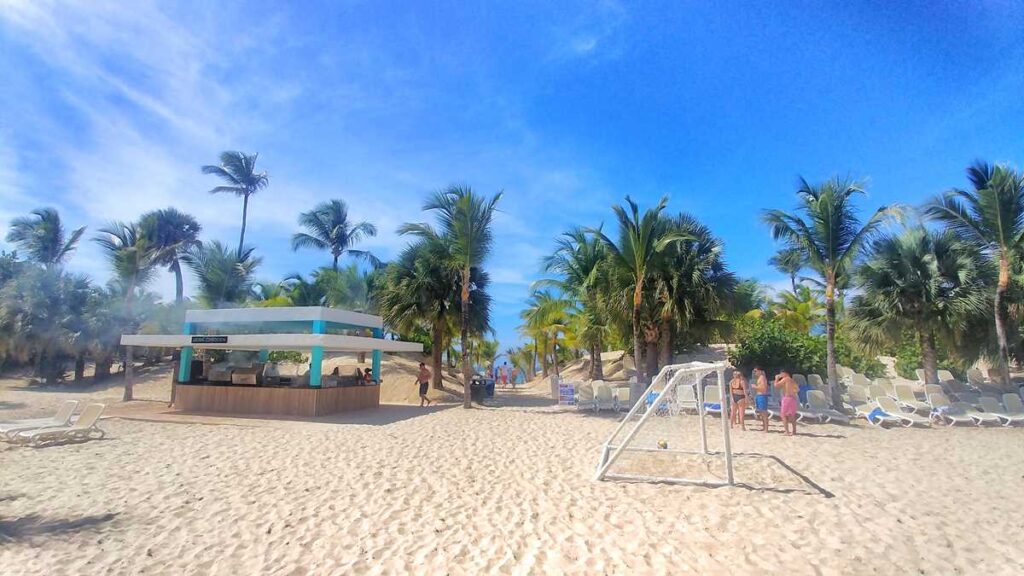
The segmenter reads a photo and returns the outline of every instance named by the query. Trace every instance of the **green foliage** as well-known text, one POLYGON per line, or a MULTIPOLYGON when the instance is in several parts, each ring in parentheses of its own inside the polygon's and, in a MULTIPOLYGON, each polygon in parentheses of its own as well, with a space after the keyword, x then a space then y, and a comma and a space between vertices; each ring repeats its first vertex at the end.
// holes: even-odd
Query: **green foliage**
POLYGON ((377 232, 376 226, 368 222, 353 223, 349 220, 347 204, 341 200, 335 199, 317 205, 312 211, 300 213, 299 224, 308 231, 294 234, 292 238, 292 249, 296 251, 301 248, 308 248, 327 251, 331 253, 333 261, 332 269, 338 271, 338 259, 346 253, 357 258, 368 260, 376 265, 380 262, 369 252, 351 248, 365 237, 374 237, 377 232))
MULTIPOLYGON (((918 380, 915 370, 923 368, 922 359, 922 353, 919 341, 915 334, 908 330, 903 335, 896 353, 896 361, 895 368, 898 375, 904 378, 918 380)), ((961 359, 955 358, 953 353, 939 341, 937 348, 937 370, 950 370, 959 380, 964 380, 969 363, 961 359)))
POLYGON ((733 365, 746 372, 759 365, 768 372, 773 373, 785 368, 803 374, 823 374, 825 369, 825 343, 823 338, 787 329, 779 319, 762 318, 743 318, 737 322, 736 331, 738 346, 730 352, 729 358, 733 365))
POLYGON ((886 367, 875 356, 865 353, 859 348, 851 344, 849 338, 844 330, 838 330, 836 337, 836 347, 837 363, 850 368, 857 372, 871 379, 882 377, 886 376, 886 367))
POLYGON ((308 358, 298 351, 271 351, 267 359, 271 362, 284 362, 296 364, 304 364, 308 362, 308 358))

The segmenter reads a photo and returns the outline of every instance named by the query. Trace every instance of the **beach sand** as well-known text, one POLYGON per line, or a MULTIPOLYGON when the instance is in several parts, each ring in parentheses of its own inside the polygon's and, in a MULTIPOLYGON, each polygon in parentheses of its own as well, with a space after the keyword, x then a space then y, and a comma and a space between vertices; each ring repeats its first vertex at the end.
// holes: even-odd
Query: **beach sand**
MULTIPOLYGON (((0 446, 0 574, 401 574, 653 573, 932 574, 1017 574, 1024 571, 1021 539, 1024 511, 1024 429, 871 429, 862 424, 803 426, 799 437, 736 431, 732 438, 736 452, 773 455, 786 465, 737 464, 738 481, 774 481, 778 487, 728 488, 592 481, 601 445, 619 418, 560 409, 530 390, 499 392, 495 407, 466 410, 452 404, 427 409, 398 405, 310 422, 168 415, 160 399, 167 379, 156 373, 136 391, 146 400, 118 406, 119 387, 80 393, 56 393, 0 388, 0 418, 39 414, 67 396, 111 401, 106 440, 38 449, 0 446)), ((696 439, 695 418, 681 420, 681 437, 696 439)), ((711 421, 710 437, 720 434, 719 420, 711 421)))

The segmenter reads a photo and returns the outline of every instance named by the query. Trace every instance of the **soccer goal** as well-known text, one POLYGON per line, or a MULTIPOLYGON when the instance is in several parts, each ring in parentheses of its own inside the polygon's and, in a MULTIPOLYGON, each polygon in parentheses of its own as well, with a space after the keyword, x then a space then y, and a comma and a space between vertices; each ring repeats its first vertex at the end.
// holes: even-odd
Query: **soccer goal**
POLYGON ((613 479, 681 483, 696 483, 713 486, 734 485, 733 457, 730 440, 726 372, 732 368, 725 362, 708 363, 692 362, 664 367, 604 444, 596 474, 596 480, 613 479), (721 436, 712 438, 709 450, 708 415, 720 412, 721 436))

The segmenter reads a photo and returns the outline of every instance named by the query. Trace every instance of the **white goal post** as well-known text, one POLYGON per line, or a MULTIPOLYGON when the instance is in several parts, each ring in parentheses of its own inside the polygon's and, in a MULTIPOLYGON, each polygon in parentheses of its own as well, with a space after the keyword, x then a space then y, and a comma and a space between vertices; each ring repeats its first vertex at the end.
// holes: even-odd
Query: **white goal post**
POLYGON ((699 483, 705 485, 734 485, 734 477, 728 409, 729 401, 725 372, 732 367, 726 362, 705 363, 701 362, 692 362, 684 364, 665 365, 602 447, 600 459, 595 476, 595 480, 616 479, 660 482, 699 483), (641 453, 686 454, 713 457, 723 457, 724 480, 694 479, 672 474, 664 475, 631 474, 616 472, 610 469, 624 453, 641 453), (639 432, 649 424, 652 418, 670 418, 675 417, 688 408, 692 408, 696 413, 699 423, 698 428, 697 451, 670 449, 666 442, 660 441, 656 447, 645 445, 637 440, 639 432), (716 374, 722 429, 722 452, 709 452, 706 425, 707 410, 702 380, 712 374, 716 374), (693 399, 688 401, 681 396, 680 390, 693 385, 693 399))

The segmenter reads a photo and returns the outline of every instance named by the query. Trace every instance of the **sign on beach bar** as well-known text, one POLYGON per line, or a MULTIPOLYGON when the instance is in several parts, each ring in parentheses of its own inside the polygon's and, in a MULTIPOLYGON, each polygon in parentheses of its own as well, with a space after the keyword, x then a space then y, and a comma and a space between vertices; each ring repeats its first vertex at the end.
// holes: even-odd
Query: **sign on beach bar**
POLYGON ((220 336, 191 336, 191 344, 228 344, 228 336, 222 335, 220 336))

